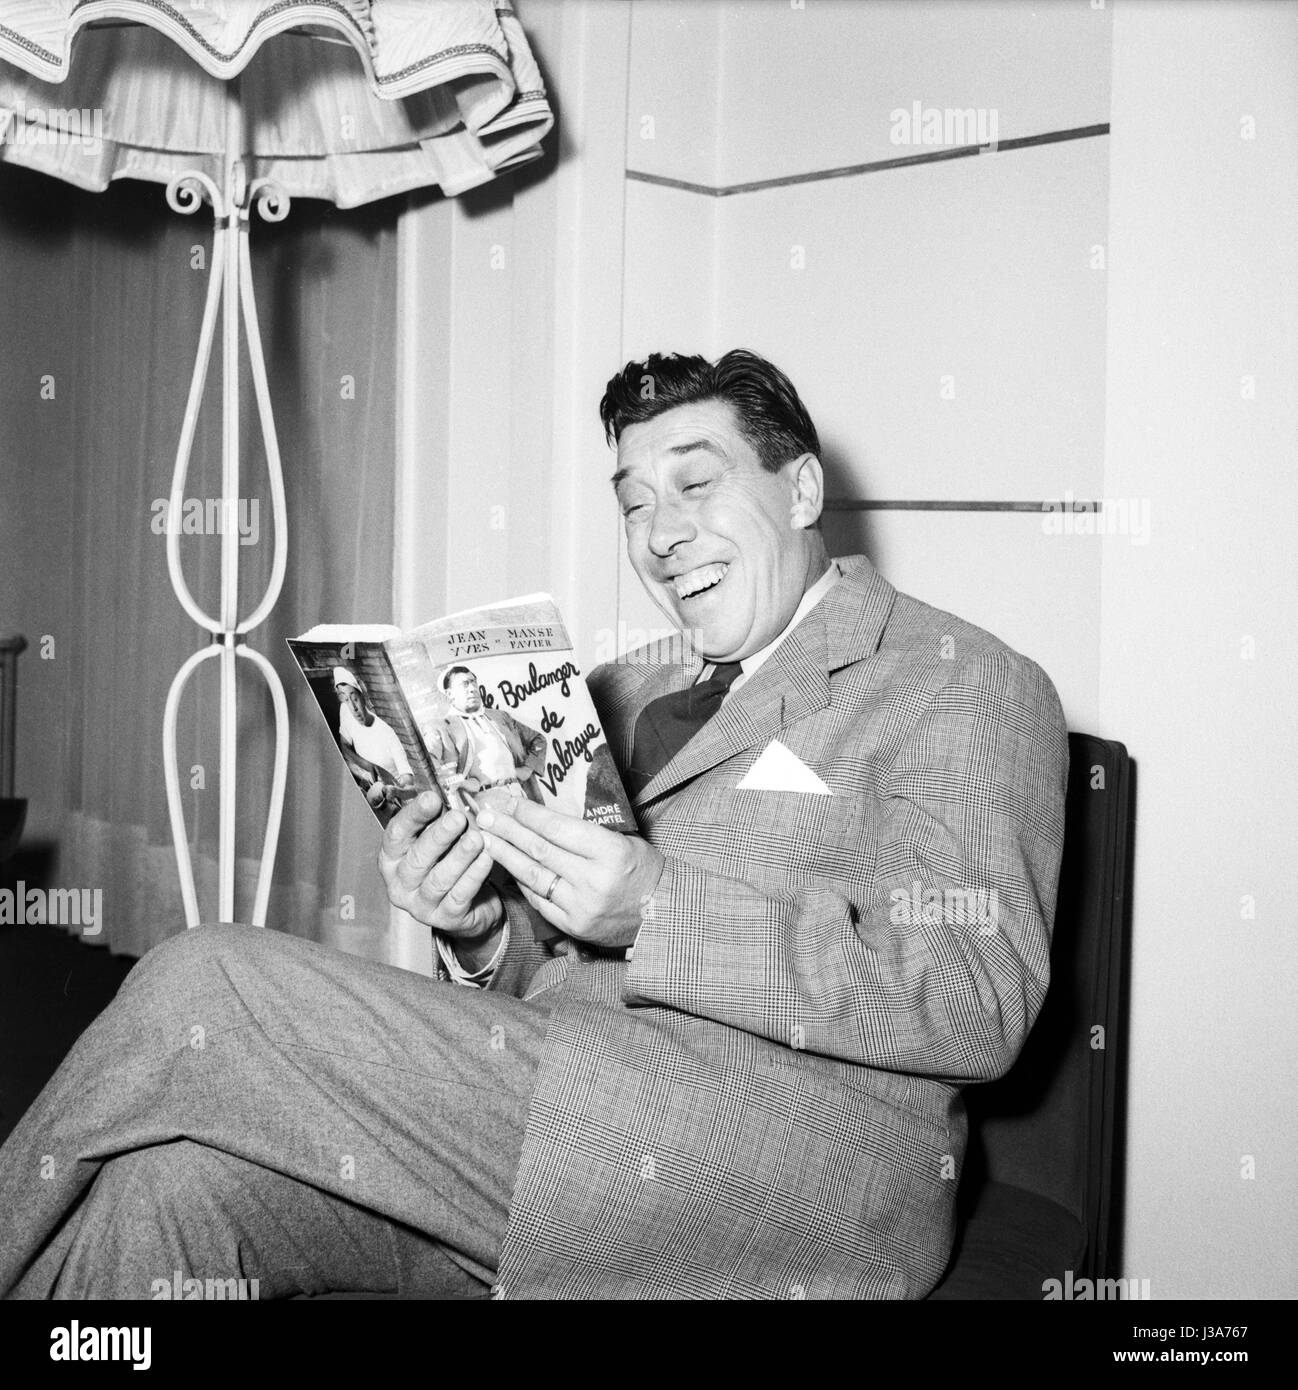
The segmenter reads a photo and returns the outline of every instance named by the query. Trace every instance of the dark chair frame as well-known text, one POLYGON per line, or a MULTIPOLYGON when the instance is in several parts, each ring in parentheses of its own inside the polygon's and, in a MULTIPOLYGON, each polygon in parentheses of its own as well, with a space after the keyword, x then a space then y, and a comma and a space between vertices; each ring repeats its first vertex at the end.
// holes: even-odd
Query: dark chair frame
POLYGON ((1065 837, 1052 950, 1052 980, 1046 1003, 1018 1061, 1004 1078, 966 1090, 971 1136, 960 1193, 957 1240, 947 1272, 931 1299, 1042 1299, 1047 1281, 1119 1279, 1125 1092, 1127 969, 1134 834, 1135 768, 1123 744, 1075 732, 1069 736, 1070 768, 1065 837))

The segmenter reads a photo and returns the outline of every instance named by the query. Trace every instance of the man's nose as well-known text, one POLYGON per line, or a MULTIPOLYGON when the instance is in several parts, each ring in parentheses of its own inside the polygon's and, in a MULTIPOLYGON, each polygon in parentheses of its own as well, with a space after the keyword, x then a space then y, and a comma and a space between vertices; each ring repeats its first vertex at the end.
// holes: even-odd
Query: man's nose
POLYGON ((674 499, 664 499, 655 506, 648 538, 649 549, 656 555, 663 558, 668 557, 676 545, 693 539, 697 531, 684 506, 674 499))

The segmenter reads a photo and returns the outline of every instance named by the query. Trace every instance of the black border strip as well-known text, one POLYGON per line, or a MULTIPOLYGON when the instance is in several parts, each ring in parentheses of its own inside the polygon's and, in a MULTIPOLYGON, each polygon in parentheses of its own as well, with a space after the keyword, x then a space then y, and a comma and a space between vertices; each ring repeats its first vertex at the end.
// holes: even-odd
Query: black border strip
POLYGON ((1047 514, 1053 511, 1087 512, 1102 513, 1104 503, 1099 500, 1081 500, 1015 501, 924 499, 907 500, 891 499, 868 500, 854 499, 829 499, 824 504, 824 511, 831 512, 885 511, 1005 512, 1047 514))
POLYGON ((628 168, 624 173, 627 179, 709 196, 722 197, 878 172, 900 168, 1106 135, 1110 132, 1109 122, 999 141, 989 146, 972 145, 932 150, 906 156, 725 186, 716 187, 628 168))

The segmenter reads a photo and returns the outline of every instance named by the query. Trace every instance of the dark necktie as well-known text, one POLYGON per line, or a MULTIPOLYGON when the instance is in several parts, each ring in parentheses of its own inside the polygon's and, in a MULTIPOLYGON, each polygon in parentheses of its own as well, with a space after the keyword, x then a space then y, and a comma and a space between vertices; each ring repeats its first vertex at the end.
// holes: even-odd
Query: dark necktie
POLYGON ((720 707, 731 685, 741 672, 740 662, 717 664, 710 678, 651 701, 641 712, 635 726, 632 760, 627 779, 630 794, 633 798, 668 764, 720 707))

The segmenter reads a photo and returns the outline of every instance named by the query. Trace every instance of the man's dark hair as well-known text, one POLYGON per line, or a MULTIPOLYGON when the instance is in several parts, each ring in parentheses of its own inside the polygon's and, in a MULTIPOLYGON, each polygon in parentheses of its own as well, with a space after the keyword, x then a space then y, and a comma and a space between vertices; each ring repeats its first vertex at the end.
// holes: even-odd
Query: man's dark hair
POLYGON ((787 462, 809 452, 819 457, 820 445, 816 429, 791 380, 773 364, 755 353, 739 349, 728 352, 713 363, 698 355, 651 354, 642 362, 631 361, 609 381, 599 408, 607 440, 616 445, 626 427, 645 422, 674 407, 715 399, 728 401, 734 409, 741 432, 767 471, 776 472, 787 462))
POLYGON ((452 677, 458 674, 464 674, 475 680, 474 673, 465 665, 453 665, 443 672, 440 683, 443 691, 447 691, 452 677))

